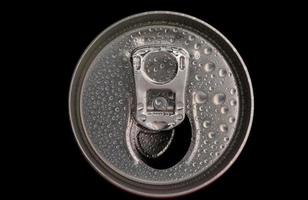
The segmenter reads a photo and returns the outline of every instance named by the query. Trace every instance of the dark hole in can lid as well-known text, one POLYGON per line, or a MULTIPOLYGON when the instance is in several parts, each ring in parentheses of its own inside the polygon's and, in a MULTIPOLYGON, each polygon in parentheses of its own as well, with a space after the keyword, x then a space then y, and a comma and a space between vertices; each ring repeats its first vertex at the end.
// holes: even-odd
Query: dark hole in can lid
POLYGON ((135 142, 136 148, 138 151, 140 158, 148 165, 153 168, 158 169, 166 169, 171 167, 178 163, 186 154, 190 145, 192 135, 190 122, 187 116, 186 116, 183 122, 178 126, 171 130, 163 131, 156 133, 149 132, 145 130, 142 130, 137 134, 135 142))

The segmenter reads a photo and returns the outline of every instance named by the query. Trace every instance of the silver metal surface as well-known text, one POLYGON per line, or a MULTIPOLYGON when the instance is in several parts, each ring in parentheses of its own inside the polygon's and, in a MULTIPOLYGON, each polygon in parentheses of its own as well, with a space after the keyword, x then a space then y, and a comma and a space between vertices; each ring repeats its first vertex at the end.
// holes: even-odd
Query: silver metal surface
POLYGON ((253 96, 251 83, 246 67, 240 56, 228 40, 214 28, 202 21, 184 14, 164 11, 157 11, 138 14, 124 19, 109 27, 92 42, 79 61, 72 80, 69 99, 71 123, 78 143, 84 154, 95 169, 104 177, 114 184, 128 191, 141 195, 157 197, 177 196, 192 192, 207 185, 224 173, 237 158, 247 139, 251 127, 253 112, 253 96), (147 163, 145 159, 156 159, 166 154, 178 134, 185 134, 191 131, 190 144, 184 156, 173 165, 162 169, 156 168, 147 163), (174 128, 181 125, 186 117, 192 129, 179 132, 174 128))
POLYGON ((137 109, 136 112, 136 119, 138 123, 147 128, 153 130, 167 130, 173 128, 183 121, 185 116, 185 102, 186 82, 188 73, 189 61, 189 55, 187 51, 182 48, 180 48, 164 45, 157 45, 151 44, 138 50, 133 53, 133 63, 136 92, 137 109))

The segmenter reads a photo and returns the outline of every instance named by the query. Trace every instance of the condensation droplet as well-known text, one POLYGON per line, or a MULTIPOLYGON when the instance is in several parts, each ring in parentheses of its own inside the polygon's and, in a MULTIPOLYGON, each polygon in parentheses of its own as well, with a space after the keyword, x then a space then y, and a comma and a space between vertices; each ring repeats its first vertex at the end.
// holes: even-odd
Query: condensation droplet
POLYGON ((227 114, 229 112, 229 108, 225 106, 222 106, 220 110, 222 114, 227 114))
POLYGON ((230 89, 230 94, 233 95, 236 93, 236 89, 235 88, 231 88, 233 89, 230 89))
POLYGON ((198 73, 196 76, 195 74, 195 78, 198 82, 199 81, 202 79, 200 75, 198 73))
POLYGON ((235 117, 231 117, 233 116, 229 117, 228 121, 230 122, 228 123, 234 123, 235 121, 235 117))
POLYGON ((201 103, 205 103, 207 99, 207 95, 202 91, 197 91, 194 96, 196 103, 201 104, 201 103))
POLYGON ((220 131, 223 132, 227 132, 228 130, 228 126, 225 124, 221 124, 219 127, 220 131))
POLYGON ((195 49, 199 49, 201 45, 199 43, 195 43, 194 46, 195 49))
POLYGON ((203 122, 203 127, 205 128, 209 128, 210 124, 210 121, 206 120, 203 122))
POLYGON ((224 141, 227 142, 231 139, 228 137, 224 137, 224 141))
POLYGON ((218 93, 214 95, 213 98, 213 103, 216 105, 220 105, 224 103, 226 99, 226 98, 225 94, 221 93, 218 93))
POLYGON ((176 33, 177 31, 178 33, 178 29, 177 28, 173 28, 172 31, 176 33))
POLYGON ((235 99, 232 99, 230 102, 231 107, 232 106, 236 106, 237 102, 235 99))
POLYGON ((213 138, 217 135, 213 132, 209 132, 208 135, 208 137, 212 139, 213 138))
POLYGON ((194 54, 194 59, 198 60, 199 58, 200 60, 200 55, 199 51, 195 51, 194 54))
POLYGON ((221 77, 225 77, 227 75, 227 71, 224 69, 220 69, 219 72, 219 76, 221 77))
POLYGON ((189 35, 188 37, 189 41, 192 41, 196 38, 192 35, 189 35))
POLYGON ((212 48, 210 47, 205 47, 204 52, 207 56, 208 55, 212 53, 212 48))
POLYGON ((211 72, 215 70, 215 64, 211 62, 209 62, 204 65, 204 70, 207 72, 211 72))

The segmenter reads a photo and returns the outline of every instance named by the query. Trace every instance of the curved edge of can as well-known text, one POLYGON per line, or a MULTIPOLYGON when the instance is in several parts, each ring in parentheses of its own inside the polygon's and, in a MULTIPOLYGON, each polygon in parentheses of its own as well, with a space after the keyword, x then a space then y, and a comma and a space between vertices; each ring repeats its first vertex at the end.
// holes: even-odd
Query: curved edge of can
POLYGON ((168 198, 186 195, 201 189, 208 185, 212 183, 224 174, 233 164, 237 159, 242 151, 249 137, 253 121, 254 109, 254 97, 252 84, 250 76, 246 66, 242 58, 236 49, 228 39, 224 35, 211 25, 200 19, 187 14, 171 11, 146 11, 126 17, 116 22, 109 26, 97 36, 86 48, 78 61, 73 73, 73 75, 70 83, 68 103, 69 111, 69 116, 74 136, 77 143, 83 154, 89 162, 94 169, 101 175, 114 185, 128 192, 138 195, 147 197, 162 198, 168 198), (74 92, 73 90, 75 85, 77 74, 80 69, 79 69, 82 62, 87 56, 90 50, 94 46, 101 36, 108 32, 115 27, 124 22, 139 17, 150 14, 158 14, 156 15, 165 14, 174 15, 184 17, 196 21, 212 30, 220 36, 232 49, 240 61, 245 73, 249 87, 250 97, 251 102, 250 109, 250 117, 245 136, 241 144, 233 158, 232 158, 228 164, 226 164, 222 170, 209 180, 202 184, 198 186, 181 192, 165 193, 160 194, 138 191, 132 189, 124 186, 120 184, 107 175, 102 172, 96 165, 94 160, 86 151, 83 146, 78 135, 78 131, 75 125, 75 116, 73 116, 73 108, 72 101, 74 92))

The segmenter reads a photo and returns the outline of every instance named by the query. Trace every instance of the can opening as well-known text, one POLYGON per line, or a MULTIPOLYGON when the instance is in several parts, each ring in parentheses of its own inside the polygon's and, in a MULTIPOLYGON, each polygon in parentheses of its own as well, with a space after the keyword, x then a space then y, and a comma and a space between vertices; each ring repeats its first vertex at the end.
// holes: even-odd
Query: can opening
POLYGON ((185 155, 189 148, 191 141, 192 136, 191 125, 189 120, 186 115, 184 121, 178 126, 173 129, 165 131, 155 132, 143 129, 140 129, 139 133, 136 135, 135 144, 138 154, 142 161, 151 167, 157 169, 166 169, 171 167, 178 163, 185 155))

